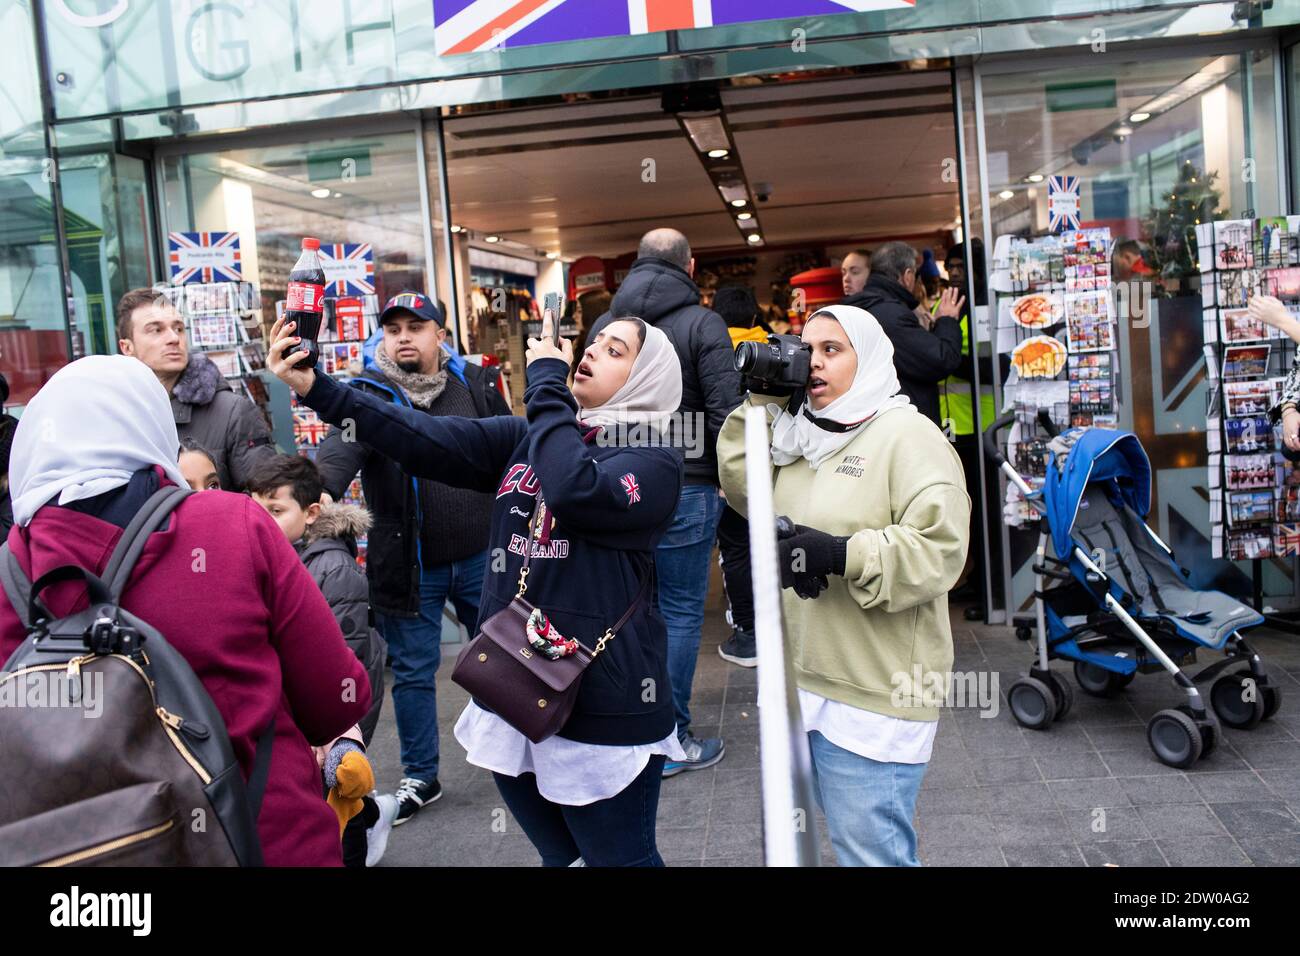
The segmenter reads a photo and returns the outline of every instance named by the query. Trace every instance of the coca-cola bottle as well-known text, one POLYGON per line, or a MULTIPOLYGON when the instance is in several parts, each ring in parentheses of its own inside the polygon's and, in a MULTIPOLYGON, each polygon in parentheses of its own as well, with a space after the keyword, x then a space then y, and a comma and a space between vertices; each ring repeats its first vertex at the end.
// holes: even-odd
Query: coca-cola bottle
POLYGON ((307 357, 298 363, 296 367, 302 369, 315 367, 319 357, 318 339, 322 323, 325 276, 318 253, 320 243, 317 238, 302 238, 302 252, 289 276, 284 317, 295 324, 295 334, 302 339, 295 351, 302 350, 308 352, 307 357))

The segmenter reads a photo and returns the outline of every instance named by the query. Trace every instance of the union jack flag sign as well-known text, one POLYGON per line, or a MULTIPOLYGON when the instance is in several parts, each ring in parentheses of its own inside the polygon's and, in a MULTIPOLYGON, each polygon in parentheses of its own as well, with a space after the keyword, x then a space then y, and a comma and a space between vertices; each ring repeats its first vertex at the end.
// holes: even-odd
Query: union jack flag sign
POLYGON ((620 481, 628 497, 629 504, 634 504, 641 500, 639 485, 634 473, 629 472, 620 477, 620 481))
POLYGON ((372 247, 369 243, 333 243, 320 246, 320 258, 327 280, 325 294, 331 297, 374 294, 374 259, 372 247))
POLYGON ((1048 178, 1048 199, 1049 231, 1056 232, 1067 230, 1078 230, 1080 226, 1080 176, 1053 175, 1048 178))
POLYGON ((170 280, 173 285, 192 283, 237 282, 242 281, 242 272, 239 233, 230 231, 222 232, 168 232, 170 280))
POLYGON ((435 46, 438 55, 470 53, 506 46, 517 46, 698 28, 771 19, 914 8, 914 0, 710 0, 434 0, 435 46))

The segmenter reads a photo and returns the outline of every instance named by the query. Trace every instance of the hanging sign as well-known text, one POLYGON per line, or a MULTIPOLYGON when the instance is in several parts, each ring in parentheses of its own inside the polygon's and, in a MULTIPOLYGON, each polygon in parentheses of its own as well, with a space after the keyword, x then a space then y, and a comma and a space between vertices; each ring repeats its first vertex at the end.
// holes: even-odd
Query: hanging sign
POLYGON ((173 285, 192 283, 237 282, 242 281, 239 235, 236 231, 221 232, 168 232, 170 280, 173 285))
POLYGON ((335 243, 321 245, 319 253, 326 280, 325 295, 332 296, 363 295, 374 293, 374 257, 370 243, 335 243))
POLYGON ((1058 232, 1069 230, 1078 230, 1080 226, 1080 176, 1053 175, 1048 178, 1048 197, 1049 231, 1058 232))

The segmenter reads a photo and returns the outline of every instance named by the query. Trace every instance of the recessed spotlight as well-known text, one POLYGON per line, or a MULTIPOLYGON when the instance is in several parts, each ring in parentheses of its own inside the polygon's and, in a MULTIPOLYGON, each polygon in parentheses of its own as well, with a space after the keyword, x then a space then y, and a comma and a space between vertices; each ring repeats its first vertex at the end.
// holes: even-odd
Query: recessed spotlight
POLYGON ((550 260, 558 260, 561 258, 561 254, 557 252, 546 252, 546 258, 550 260))
POLYGON ((1133 128, 1125 124, 1123 124, 1115 130, 1117 136, 1130 136, 1133 132, 1133 128))
POLYGON ((462 232, 464 227, 459 225, 454 224, 450 226, 450 232, 454 234, 462 232))
POLYGON ((762 237, 758 234, 755 233, 748 236, 748 242, 752 244, 757 244, 763 241, 762 237))
POLYGON ((1014 197, 1014 192, 1009 189, 1005 189, 998 194, 999 198, 1003 200, 1008 200, 1014 197))
POLYGON ((753 219, 753 214, 749 212, 742 212, 737 215, 737 220, 744 222, 753 219))
POLYGON ((725 158, 729 155, 729 151, 726 149, 712 149, 708 151, 707 156, 712 159, 720 159, 725 158))
POLYGON ((331 193, 330 189, 321 187, 311 190, 311 195, 315 198, 321 199, 330 197, 331 193))
POLYGON ((1038 173, 1034 173, 1026 176, 1026 182, 1033 183, 1041 183, 1044 179, 1043 174, 1038 173))
POLYGON ((1134 113, 1130 117, 1130 121, 1136 123, 1140 123, 1145 121, 1150 118, 1151 114, 1148 112, 1139 111, 1134 113))
POLYGON ((501 241, 501 237, 494 235, 490 235, 485 237, 485 241, 489 243, 497 243, 501 241))
POLYGON ((747 204, 747 200, 743 199, 734 199, 729 203, 734 207, 743 207, 747 204))
POLYGON ((332 194, 334 198, 342 198, 342 193, 336 191, 332 194))

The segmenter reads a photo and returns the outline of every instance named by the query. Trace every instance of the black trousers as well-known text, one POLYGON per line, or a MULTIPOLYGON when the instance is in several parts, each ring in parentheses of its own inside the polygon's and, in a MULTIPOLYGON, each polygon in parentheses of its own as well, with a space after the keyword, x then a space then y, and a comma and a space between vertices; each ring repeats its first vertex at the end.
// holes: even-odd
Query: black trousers
POLYGON ((747 520, 728 506, 724 506, 719 523, 717 535, 720 552, 725 591, 731 607, 733 621, 736 627, 752 634, 754 629, 754 609, 749 546, 749 526, 747 520))

